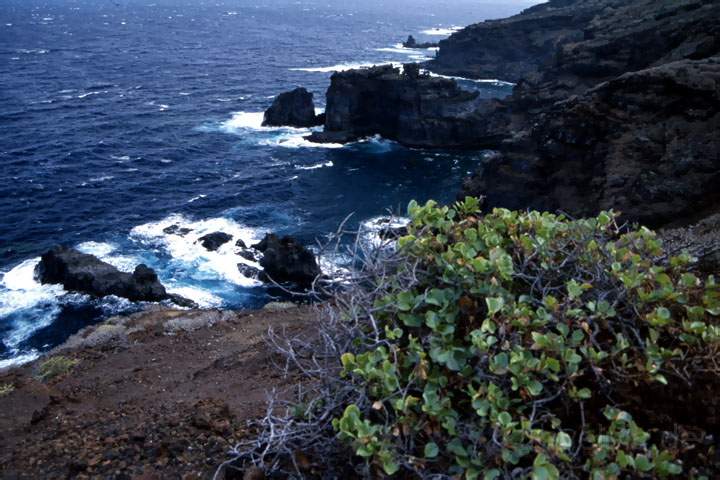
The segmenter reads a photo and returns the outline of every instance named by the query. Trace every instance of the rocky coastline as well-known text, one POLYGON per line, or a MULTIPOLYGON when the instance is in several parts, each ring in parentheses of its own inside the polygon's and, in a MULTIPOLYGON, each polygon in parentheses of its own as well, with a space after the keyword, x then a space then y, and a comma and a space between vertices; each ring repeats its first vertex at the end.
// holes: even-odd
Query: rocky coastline
POLYGON ((718 200, 716 184, 720 178, 720 23, 720 4, 706 0, 551 0, 510 18, 471 25, 440 42, 437 58, 420 66, 436 74, 516 82, 510 98, 486 99, 462 88, 453 79, 436 77, 412 63, 401 69, 385 66, 334 73, 328 89, 324 128, 308 137, 313 142, 345 143, 377 134, 412 148, 487 149, 497 152, 465 181, 458 195, 485 196, 487 207, 534 208, 564 211, 576 216, 589 215, 610 207, 623 212, 627 219, 658 226, 712 207, 718 200))
MULTIPOLYGON (((307 137, 314 142, 347 143, 377 134, 412 148, 494 151, 460 188, 457 196, 484 196, 485 206, 562 211, 574 216, 592 215, 603 209, 621 210, 627 219, 662 229, 661 234, 672 250, 691 249, 704 273, 720 273, 720 217, 716 216, 720 195, 720 4, 709 0, 551 0, 510 18, 471 25, 440 42, 437 58, 423 65, 385 66, 334 73, 328 90, 326 114, 316 115, 312 94, 301 88, 279 95, 265 115, 264 124, 323 128, 307 137), (510 81, 516 84, 511 97, 488 99, 461 87, 457 81, 430 74, 510 81)), ((121 271, 95 257, 60 246, 44 254, 35 274, 40 281, 96 296, 114 295, 140 302, 162 302, 139 313, 85 328, 40 360, 0 373, 0 434, 0 467, 4 478, 210 478, 230 447, 251 435, 243 423, 263 413, 267 390, 289 391, 294 379, 281 377, 273 367, 274 356, 263 339, 269 327, 311 337, 316 313, 312 307, 276 303, 254 312, 199 310, 187 299, 168 293, 152 269, 139 264, 132 273, 121 271), (63 359, 60 374, 45 375, 46 360, 63 359)), ((210 252, 230 243, 250 264, 237 265, 243 273, 269 283, 308 291, 322 275, 316 255, 293 238, 269 234, 258 244, 248 245, 219 230, 198 240, 210 252)), ((393 240, 408 230, 387 228, 380 235, 393 240)), ((177 225, 167 234, 186 235, 177 225)), ((416 42, 407 48, 430 48, 416 42)))

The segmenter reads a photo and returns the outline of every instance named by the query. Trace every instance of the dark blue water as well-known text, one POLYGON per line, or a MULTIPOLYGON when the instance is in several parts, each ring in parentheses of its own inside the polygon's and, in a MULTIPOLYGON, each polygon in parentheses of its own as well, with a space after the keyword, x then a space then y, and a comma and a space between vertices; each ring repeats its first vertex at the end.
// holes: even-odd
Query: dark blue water
MULTIPOLYGON (((378 138, 338 148, 322 148, 303 141, 307 131, 259 128, 261 114, 275 94, 301 84, 314 92, 321 108, 332 70, 348 66, 414 60, 433 55, 431 51, 407 52, 395 45, 410 33, 423 40, 440 39, 420 32, 506 15, 527 6, 528 2, 422 1, 341 1, 277 0, 220 2, 95 0, 73 1, 0 0, 0 361, 48 349, 89 322, 138 307, 118 299, 92 300, 33 282, 32 270, 40 253, 57 243, 77 246, 126 270, 143 261, 157 270, 164 284, 206 306, 254 307, 269 300, 265 289, 236 271, 237 258, 229 248, 212 255, 193 243, 200 234, 222 229, 250 242, 269 230, 296 235, 308 243, 332 231, 352 211, 354 226, 392 209, 403 209, 410 199, 452 200, 463 176, 474 169, 483 154, 409 150, 378 138), (187 238, 163 234, 162 229, 176 223, 194 230, 187 238)), ((507 94, 509 86, 499 84, 467 84, 490 96, 507 94)))

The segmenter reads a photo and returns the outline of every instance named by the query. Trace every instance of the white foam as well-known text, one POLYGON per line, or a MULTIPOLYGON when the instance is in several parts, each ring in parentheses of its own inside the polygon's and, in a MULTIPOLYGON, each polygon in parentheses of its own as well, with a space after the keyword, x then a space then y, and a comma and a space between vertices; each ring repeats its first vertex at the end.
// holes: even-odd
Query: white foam
POLYGON ((223 299, 204 289, 188 286, 170 286, 166 289, 169 293, 176 294, 193 301, 201 308, 217 308, 222 306, 224 302, 223 299))
POLYGON ((81 243, 77 247, 78 250, 84 253, 93 255, 99 259, 114 266, 119 270, 125 272, 133 272, 136 266, 143 262, 135 257, 124 255, 112 255, 118 250, 115 245, 107 243, 89 241, 81 243))
POLYGON ((4 287, 4 291, 0 291, 0 316, 4 316, 19 310, 31 308, 42 302, 52 302, 58 297, 67 292, 59 285, 43 285, 36 281, 34 277, 34 270, 40 261, 39 257, 26 260, 9 271, 4 273, 0 282, 0 286, 4 287))
POLYGON ((78 95, 77 98, 79 99, 83 99, 90 96, 94 95, 98 95, 103 93, 107 93, 107 91, 91 91, 78 95))
POLYGON ((381 232, 388 228, 393 229, 401 228, 406 226, 410 223, 410 219, 405 217, 399 217, 379 216, 368 219, 362 222, 360 228, 360 236, 361 240, 366 246, 373 247, 387 246, 395 242, 381 236, 381 232))
POLYGON ((463 29, 463 27, 457 26, 452 26, 450 27, 442 27, 444 28, 439 27, 428 29, 421 32, 426 35, 437 36, 449 36, 458 31, 463 29))
POLYGON ((331 167, 335 165, 333 163, 332 161, 328 161, 328 162, 321 163, 313 165, 307 166, 295 165, 295 169, 304 170, 312 170, 319 169, 327 167, 331 167))
POLYGON ((309 141, 305 138, 310 132, 301 133, 303 134, 293 133, 281 134, 269 139, 260 140, 259 145, 278 147, 297 149, 298 148, 314 148, 337 149, 342 148, 346 145, 337 143, 318 143, 309 141))
MULTIPOLYGON (((15 351, 19 344, 31 336, 34 332, 51 324, 60 310, 58 299, 67 292, 59 285, 42 285, 34 279, 34 269, 40 261, 39 257, 24 261, 9 271, 4 273, 0 282, 0 318, 11 314, 42 307, 42 310, 15 320, 9 333, 5 335, 3 342, 11 351, 15 351)), ((17 361, 17 357, 7 361, 9 365, 17 361)))
POLYGON ((207 197, 207 195, 203 194, 200 195, 196 196, 187 201, 189 202, 187 203, 192 203, 196 201, 207 197))
POLYGON ((138 226, 132 229, 130 238, 139 242, 162 248, 176 261, 189 264, 193 267, 192 274, 197 280, 220 279, 245 287, 252 287, 261 284, 258 280, 242 276, 237 267, 238 262, 260 269, 259 265, 238 255, 235 243, 240 238, 247 246, 258 242, 263 232, 243 226, 230 219, 224 218, 213 218, 194 222, 180 215, 173 215, 161 221, 138 226), (223 245, 216 251, 210 252, 198 242, 199 237, 219 231, 232 235, 233 239, 223 245), (192 229, 185 235, 166 234, 163 230, 176 224, 181 228, 192 229))
MULTIPOLYGON (((334 143, 317 143, 309 141, 305 137, 311 134, 313 130, 308 128, 280 127, 262 126, 264 116, 264 112, 249 112, 242 111, 233 113, 230 119, 220 124, 220 130, 225 133, 240 135, 245 135, 249 133, 272 133, 273 135, 258 139, 257 144, 263 146, 290 148, 341 148, 345 145, 334 143)), ((323 109, 315 109, 318 114, 323 112, 323 109)))
MULTIPOLYGON (((377 62, 375 63, 347 63, 323 67, 304 67, 290 68, 291 71, 298 71, 318 73, 324 73, 341 72, 350 70, 368 68, 380 65, 385 65, 389 62, 377 62)), ((392 66, 398 67, 402 65, 401 63, 392 62, 392 66)))
POLYGON ((32 352, 14 357, 9 359, 4 360, 0 360, 0 370, 6 369, 12 367, 16 367, 30 362, 37 359, 41 355, 36 351, 32 351, 32 352))

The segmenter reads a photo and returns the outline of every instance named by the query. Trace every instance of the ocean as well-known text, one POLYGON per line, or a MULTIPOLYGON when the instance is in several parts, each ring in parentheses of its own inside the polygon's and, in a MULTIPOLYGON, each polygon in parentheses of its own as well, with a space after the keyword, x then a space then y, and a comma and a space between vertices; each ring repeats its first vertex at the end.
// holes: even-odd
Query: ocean
MULTIPOLYGON (((324 94, 333 71, 376 64, 421 61, 434 55, 434 50, 406 50, 399 43, 412 33, 419 41, 440 40, 461 25, 515 13, 534 2, 514 1, 351 1, 273 0, 252 1, 0 0, 0 277, 0 367, 29 360, 55 346, 86 325, 143 307, 117 298, 94 299, 35 282, 32 273, 41 253, 56 244, 71 245, 130 272, 139 262, 153 267, 169 290, 194 300, 203 307, 257 308, 274 298, 261 283, 241 275, 236 266, 241 260, 229 244, 213 253, 194 242, 203 234, 222 230, 251 244, 268 232, 292 235, 309 245, 333 232, 350 213, 349 228, 370 228, 373 219, 390 211, 402 213, 410 199, 452 201, 463 177, 476 168, 486 153, 412 150, 376 137, 348 145, 313 145, 303 138, 310 130, 261 127, 262 113, 276 94, 301 85, 314 92, 318 109, 324 107, 324 94), (185 238, 162 231, 173 224, 193 230, 185 238)), ((500 82, 461 82, 487 96, 506 96, 513 86, 500 82)), ((324 269, 331 270, 343 259, 323 258, 324 269)))

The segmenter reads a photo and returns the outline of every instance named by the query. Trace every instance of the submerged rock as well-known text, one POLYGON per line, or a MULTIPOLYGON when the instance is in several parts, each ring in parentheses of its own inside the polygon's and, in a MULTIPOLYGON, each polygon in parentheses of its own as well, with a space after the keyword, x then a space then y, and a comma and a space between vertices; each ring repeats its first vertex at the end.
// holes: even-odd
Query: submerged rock
POLYGON ((92 255, 83 253, 73 249, 61 246, 57 246, 42 255, 41 260, 35 270, 35 276, 42 284, 62 284, 64 288, 98 297, 113 295, 135 301, 159 302, 165 300, 170 300, 181 306, 198 307, 195 303, 180 296, 168 294, 165 288, 160 282, 155 271, 143 264, 138 265, 132 274, 124 272, 92 255))
POLYGON ((288 92, 282 93, 275 98, 270 108, 267 109, 264 115, 263 126, 288 126, 301 128, 305 128, 322 125, 323 119, 315 113, 315 108, 313 100, 313 94, 304 88, 300 87, 288 92))
POLYGON ((222 245, 231 241, 233 237, 232 235, 222 232, 215 232, 199 238, 198 240, 207 250, 211 251, 215 251, 219 249, 222 245))
POLYGON ((262 241, 252 247, 263 253, 260 263, 264 270, 261 275, 279 283, 293 283, 305 288, 310 287, 313 282, 321 273, 320 269, 314 254, 305 247, 297 242, 294 238, 287 236, 280 238, 273 234, 267 234, 262 241))
POLYGON ((163 232, 169 235, 175 235, 184 236, 192 232, 193 230, 189 228, 181 227, 176 224, 170 226, 163 229, 163 232))

